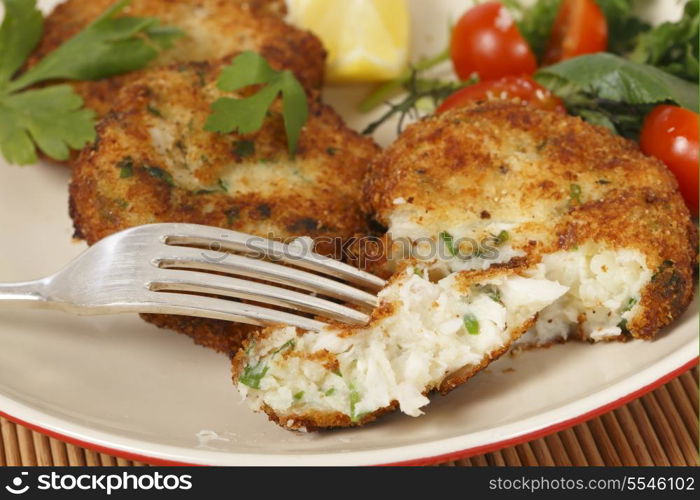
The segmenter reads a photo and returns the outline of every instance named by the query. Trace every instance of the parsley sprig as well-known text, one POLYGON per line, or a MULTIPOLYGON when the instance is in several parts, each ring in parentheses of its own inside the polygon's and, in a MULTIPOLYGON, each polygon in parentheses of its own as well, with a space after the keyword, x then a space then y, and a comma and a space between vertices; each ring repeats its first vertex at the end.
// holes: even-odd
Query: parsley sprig
POLYGON ((5 8, 5 17, 0 28, 0 152, 9 163, 22 165, 37 162, 37 147, 46 155, 60 161, 68 160, 70 149, 79 149, 95 139, 95 112, 83 107, 84 101, 68 84, 53 84, 36 88, 36 84, 63 80, 96 80, 143 68, 163 50, 170 47, 174 39, 182 35, 179 29, 160 26, 157 18, 116 17, 132 0, 119 0, 88 26, 42 59, 28 71, 17 74, 43 36, 43 16, 36 6, 36 0, 2 0, 5 8))
POLYGON ((236 132, 242 134, 248 134, 260 130, 273 102, 281 95, 283 111, 283 117, 290 155, 296 152, 301 131, 308 118, 309 111, 305 90, 290 70, 278 71, 271 68, 266 59, 254 52, 247 51, 234 58, 231 64, 223 69, 217 82, 218 89, 229 92, 235 92, 252 85, 264 85, 258 92, 248 97, 239 98, 225 97, 218 99, 212 106, 212 112, 205 125, 205 130, 222 133, 236 132))

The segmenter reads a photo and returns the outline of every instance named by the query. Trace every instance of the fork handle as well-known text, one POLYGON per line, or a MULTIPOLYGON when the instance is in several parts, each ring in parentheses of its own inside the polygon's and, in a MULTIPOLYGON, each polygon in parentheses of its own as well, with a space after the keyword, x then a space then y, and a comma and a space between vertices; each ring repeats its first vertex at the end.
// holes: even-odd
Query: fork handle
POLYGON ((21 307, 28 308, 45 308, 49 307, 50 302, 44 294, 45 288, 45 283, 42 279, 36 281, 4 284, 0 283, 0 309, 21 307))

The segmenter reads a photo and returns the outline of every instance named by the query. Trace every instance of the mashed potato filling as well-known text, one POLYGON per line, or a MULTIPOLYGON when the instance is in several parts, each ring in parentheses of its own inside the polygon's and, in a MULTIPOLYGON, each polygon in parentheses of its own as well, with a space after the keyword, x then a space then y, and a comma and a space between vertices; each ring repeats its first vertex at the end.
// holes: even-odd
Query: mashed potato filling
MULTIPOLYGON (((557 282, 569 288, 569 293, 542 311, 535 326, 517 341, 517 345, 544 345, 568 339, 572 335, 585 340, 597 341, 616 338, 625 334, 626 326, 640 310, 638 306, 643 288, 650 282, 653 273, 646 264, 646 259, 640 251, 629 249, 611 250, 604 245, 588 242, 573 250, 545 254, 539 264, 525 272, 528 276, 557 282)), ((525 253, 510 246, 510 242, 519 238, 518 224, 491 221, 476 228, 473 224, 467 227, 449 227, 437 236, 431 235, 414 222, 398 218, 396 228, 392 225, 389 232, 393 241, 399 240, 393 247, 392 257, 396 262, 407 256, 430 262, 431 268, 445 274, 458 271, 487 269, 496 264, 507 263, 525 253), (457 241, 474 240, 485 242, 480 254, 471 255, 430 252, 428 241, 438 242, 442 238, 444 246, 456 247, 457 241), (409 233, 411 245, 401 244, 401 238, 408 240, 409 233), (500 240, 492 235, 509 235, 500 240), (489 245, 494 252, 488 253, 489 245), (444 242, 447 233, 449 240, 444 242)))
POLYGON ((638 251, 626 249, 611 250, 589 242, 573 251, 561 251, 544 256, 541 263, 529 272, 529 276, 556 281, 570 289, 567 294, 541 312, 535 326, 519 340, 518 344, 546 344, 559 340, 566 340, 570 334, 578 329, 579 335, 584 339, 596 341, 618 337, 624 333, 627 324, 637 314, 642 288, 651 281, 653 273, 647 266, 645 257, 638 251))
MULTIPOLYGON (((626 327, 640 310, 638 306, 643 288, 650 282, 653 274, 641 252, 631 249, 611 249, 602 244, 588 242, 572 250, 545 254, 538 265, 525 273, 531 277, 555 281, 570 289, 567 294, 541 312, 535 326, 517 341, 517 345, 544 345, 568 339, 571 335, 586 340, 597 341, 616 338, 625 334, 626 327)), ((484 220, 439 225, 430 212, 421 214, 419 210, 406 204, 405 200, 394 200, 396 207, 392 215, 388 232, 392 241, 391 258, 396 262, 409 257, 430 263, 431 269, 445 274, 458 271, 489 269, 493 265, 511 262, 515 258, 526 255, 520 248, 526 243, 523 234, 526 221, 484 220), (478 242, 478 250, 470 252, 469 247, 475 247, 478 242)))
POLYGON ((566 293, 567 287, 547 279, 521 277, 513 274, 500 273, 475 282, 463 273, 453 273, 435 282, 430 281, 426 269, 407 265, 379 295, 380 303, 369 326, 357 328, 330 326, 318 332, 301 332, 292 327, 270 328, 248 346, 241 369, 237 373, 239 390, 255 410, 271 410, 281 419, 322 413, 347 415, 352 422, 359 422, 366 416, 397 403, 403 413, 413 416, 422 415, 421 408, 428 404, 427 393, 438 388, 456 372, 471 368, 473 373, 512 342, 538 313, 566 293))

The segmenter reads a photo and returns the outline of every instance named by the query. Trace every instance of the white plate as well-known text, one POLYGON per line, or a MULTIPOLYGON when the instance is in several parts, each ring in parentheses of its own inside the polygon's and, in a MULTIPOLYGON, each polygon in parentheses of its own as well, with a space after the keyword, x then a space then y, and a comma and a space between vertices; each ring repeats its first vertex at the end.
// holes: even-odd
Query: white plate
MULTIPOLYGON (((48 312, 0 312, 0 414, 71 442, 127 457, 155 462, 230 465, 294 465, 313 464, 338 465, 422 462, 487 451, 535 437, 589 418, 641 394, 698 362, 698 320, 697 305, 655 341, 591 346, 573 343, 502 359, 447 397, 435 397, 423 418, 391 415, 363 429, 300 435, 282 430, 246 408, 231 385, 227 358, 193 345, 188 338, 153 327, 132 316, 84 319, 48 312)), ((71 241, 71 223, 67 215, 67 170, 54 166, 10 167, 0 162, 0 281, 27 280, 50 274, 84 249, 84 244, 71 241)), ((417 53, 433 52, 444 40, 425 41, 429 32, 443 39, 448 12, 464 8, 463 0, 438 2, 412 1, 422 26, 416 26, 416 40, 423 42, 417 53)), ((350 112, 360 89, 331 89, 327 94, 356 127, 369 119, 350 112)), ((392 130, 384 130, 382 140, 389 140, 392 130)))

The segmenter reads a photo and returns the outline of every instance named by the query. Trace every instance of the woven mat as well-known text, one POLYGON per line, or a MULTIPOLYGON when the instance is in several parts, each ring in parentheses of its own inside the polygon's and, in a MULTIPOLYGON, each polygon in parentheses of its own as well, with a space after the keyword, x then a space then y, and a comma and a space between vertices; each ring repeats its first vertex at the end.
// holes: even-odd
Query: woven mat
MULTIPOLYGON (((440 465, 445 466, 497 466, 638 465, 698 465, 698 371, 697 367, 654 391, 605 415, 552 435, 513 447, 440 465)), ((0 465, 82 466, 86 465, 119 466, 140 466, 145 464, 109 456, 62 442, 0 418, 0 465)))

